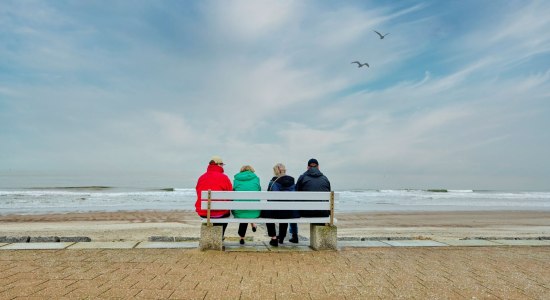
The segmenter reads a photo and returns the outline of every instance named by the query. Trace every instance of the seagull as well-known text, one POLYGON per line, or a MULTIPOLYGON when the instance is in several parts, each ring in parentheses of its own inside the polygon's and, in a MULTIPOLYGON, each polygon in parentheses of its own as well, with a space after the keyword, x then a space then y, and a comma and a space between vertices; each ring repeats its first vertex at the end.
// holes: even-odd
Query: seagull
POLYGON ((375 29, 374 32, 378 34, 380 38, 381 39, 385 39, 383 38, 389 34, 390 33, 387 33, 383 35, 377 31, 375 29))
POLYGON ((370 67, 368 63, 363 63, 363 64, 358 61, 355 61, 350 63, 353 63, 351 64, 355 63, 359 66, 357 67, 360 68, 364 66, 370 67))

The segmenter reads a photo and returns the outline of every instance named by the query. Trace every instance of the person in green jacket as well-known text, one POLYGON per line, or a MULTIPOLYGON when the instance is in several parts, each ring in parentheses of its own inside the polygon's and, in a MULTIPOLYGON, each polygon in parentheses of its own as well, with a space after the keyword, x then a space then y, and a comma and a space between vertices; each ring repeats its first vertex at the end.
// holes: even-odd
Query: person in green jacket
MULTIPOLYGON (((233 191, 261 191, 260 181, 257 175, 254 173, 255 171, 253 167, 249 165, 245 165, 239 170, 241 171, 234 176, 233 191)), ((232 212, 235 218, 258 218, 260 215, 260 210, 233 210, 232 212)), ((248 225, 248 223, 240 223, 239 226, 238 233, 240 237, 240 243, 241 245, 245 243, 244 239, 248 225)), ((253 223, 251 223, 252 229, 255 233, 256 229, 256 225, 253 223)), ((234 200, 237 201, 260 201, 258 200, 234 200)))

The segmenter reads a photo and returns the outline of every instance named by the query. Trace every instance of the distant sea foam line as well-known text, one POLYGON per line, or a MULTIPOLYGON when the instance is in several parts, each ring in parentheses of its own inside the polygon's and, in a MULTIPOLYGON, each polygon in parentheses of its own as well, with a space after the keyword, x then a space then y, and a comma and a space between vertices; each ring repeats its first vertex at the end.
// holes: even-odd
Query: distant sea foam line
MULTIPOLYGON (((0 190, 0 214, 32 214, 70 212, 112 211, 131 210, 193 210, 196 197, 195 189, 185 188, 133 189, 114 187, 84 186, 86 187, 68 187, 13 189, 0 190)), ((543 210, 550 211, 550 192, 514 192, 459 190, 408 190, 353 190, 341 191, 341 200, 336 206, 336 212, 355 211, 361 212, 368 211, 453 211, 476 210, 543 210)))

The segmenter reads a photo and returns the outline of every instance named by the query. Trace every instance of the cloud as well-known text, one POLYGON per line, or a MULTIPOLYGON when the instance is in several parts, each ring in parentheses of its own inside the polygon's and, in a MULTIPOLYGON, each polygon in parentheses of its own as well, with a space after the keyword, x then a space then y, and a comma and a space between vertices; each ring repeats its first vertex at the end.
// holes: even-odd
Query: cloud
POLYGON ((211 23, 215 26, 214 30, 222 32, 225 37, 237 38, 239 40, 255 39, 268 36, 289 21, 297 11, 297 3, 290 1, 256 1, 252 2, 244 0, 238 0, 234 1, 220 1, 210 2, 203 5, 202 10, 208 18, 211 23))
POLYGON ((545 187, 550 171, 543 154, 550 146, 547 130, 549 109, 548 24, 545 17, 550 9, 546 2, 534 2, 524 7, 514 4, 494 11, 490 19, 478 18, 465 22, 460 12, 475 9, 475 16, 493 12, 491 4, 477 5, 468 2, 427 4, 423 2, 388 4, 349 2, 341 4, 310 2, 270 1, 238 1, 133 3, 115 2, 111 7, 93 3, 55 3, 14 1, 0 7, 1 58, 0 91, 0 137, 2 141, 0 168, 66 172, 82 172, 100 177, 105 172, 140 174, 149 178, 181 178, 182 186, 191 187, 210 155, 221 155, 228 161, 227 172, 232 175, 243 163, 253 164, 262 178, 270 178, 272 164, 283 161, 294 176, 304 171, 305 160, 316 157, 337 188, 394 188, 415 187, 482 188, 545 187), (354 60, 367 61, 372 67, 360 70, 349 63, 354 60), (384 40, 377 39, 373 29, 392 33, 384 40), (521 176, 531 179, 514 186, 509 183, 521 176))

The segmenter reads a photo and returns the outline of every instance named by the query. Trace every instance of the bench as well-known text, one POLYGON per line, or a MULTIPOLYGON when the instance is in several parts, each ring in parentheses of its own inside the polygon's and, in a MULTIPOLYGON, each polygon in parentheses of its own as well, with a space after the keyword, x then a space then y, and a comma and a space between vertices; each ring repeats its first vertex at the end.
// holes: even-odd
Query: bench
POLYGON ((201 191, 201 208, 207 211, 207 218, 201 218, 201 231, 199 245, 200 250, 223 250, 222 226, 213 226, 214 223, 291 223, 310 224, 310 247, 316 250, 337 250, 337 229, 334 224, 338 221, 334 217, 334 205, 340 194, 333 192, 275 192, 229 191, 201 191), (234 218, 233 216, 225 218, 210 218, 210 210, 330 210, 330 215, 326 217, 278 219, 270 218, 234 218), (260 200, 258 201, 227 201, 229 200, 260 200))

